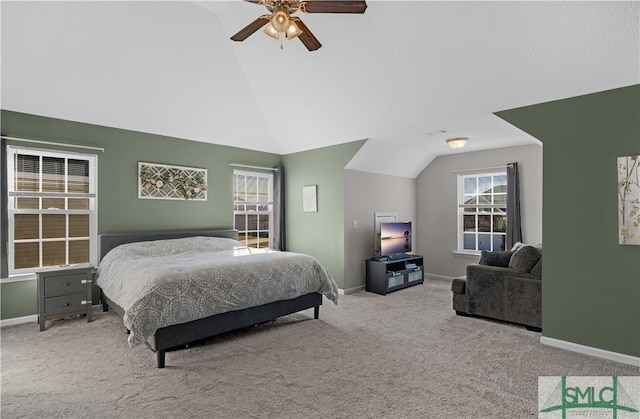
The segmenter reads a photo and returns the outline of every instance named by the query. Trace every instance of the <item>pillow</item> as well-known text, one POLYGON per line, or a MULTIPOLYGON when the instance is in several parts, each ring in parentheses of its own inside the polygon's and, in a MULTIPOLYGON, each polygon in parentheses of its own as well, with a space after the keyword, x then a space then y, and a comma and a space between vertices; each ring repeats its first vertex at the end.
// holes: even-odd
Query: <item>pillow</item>
POLYGON ((508 267, 513 269, 519 272, 529 273, 536 263, 540 260, 541 256, 541 251, 533 246, 528 245, 524 245, 513 254, 509 262, 508 267))
MULTIPOLYGON (((516 251, 522 247, 525 246, 529 245, 524 243, 523 243, 519 241, 515 243, 511 249, 511 251, 515 252, 516 251)), ((540 244, 535 245, 535 247, 541 250, 542 248, 542 243, 538 243, 540 244)))
POLYGON ((522 247, 526 245, 525 244, 519 241, 515 243, 511 249, 512 252, 514 252, 518 250, 522 247))
POLYGON ((172 239, 166 239, 129 243, 118 246, 124 252, 133 256, 144 257, 160 257, 186 253, 232 250, 236 247, 243 246, 240 242, 229 238, 219 237, 197 236, 172 239))
POLYGON ((510 251, 496 251, 492 252, 484 250, 481 253, 479 264, 484 265, 504 267, 508 267, 511 257, 514 252, 510 251))

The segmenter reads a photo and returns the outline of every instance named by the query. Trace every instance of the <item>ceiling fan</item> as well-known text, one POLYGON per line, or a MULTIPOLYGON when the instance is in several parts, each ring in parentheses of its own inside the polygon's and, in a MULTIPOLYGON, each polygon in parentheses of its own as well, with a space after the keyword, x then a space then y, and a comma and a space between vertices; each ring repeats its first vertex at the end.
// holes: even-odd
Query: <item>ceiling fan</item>
POLYGON ((276 39, 281 39, 279 34, 284 33, 284 38, 291 39, 298 37, 310 52, 319 49, 322 45, 299 18, 291 15, 298 11, 306 13, 346 13, 363 14, 367 8, 366 1, 346 0, 342 1, 332 0, 243 0, 248 2, 265 6, 271 14, 266 14, 259 17, 230 38, 234 41, 243 41, 259 29, 266 25, 265 33, 276 39))

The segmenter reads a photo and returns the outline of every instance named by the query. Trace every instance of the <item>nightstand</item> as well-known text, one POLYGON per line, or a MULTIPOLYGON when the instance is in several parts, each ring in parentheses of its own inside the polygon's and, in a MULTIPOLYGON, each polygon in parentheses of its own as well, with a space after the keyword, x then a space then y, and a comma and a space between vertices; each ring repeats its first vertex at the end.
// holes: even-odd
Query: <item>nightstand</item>
POLYGON ((92 304, 92 279, 93 267, 73 268, 62 268, 45 269, 37 273, 38 303, 38 320, 40 331, 45 330, 45 323, 47 319, 77 315, 86 314, 88 323, 92 320, 91 314, 92 304))

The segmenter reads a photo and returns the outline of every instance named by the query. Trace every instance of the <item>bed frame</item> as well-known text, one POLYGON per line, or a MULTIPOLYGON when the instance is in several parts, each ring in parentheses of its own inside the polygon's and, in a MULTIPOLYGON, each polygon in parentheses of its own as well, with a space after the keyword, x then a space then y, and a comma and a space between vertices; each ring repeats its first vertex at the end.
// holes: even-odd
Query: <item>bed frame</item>
MULTIPOLYGON (((319 319, 319 309, 322 304, 322 295, 318 293, 311 293, 289 300, 283 300, 241 310, 228 312, 215 315, 181 324, 161 328, 144 343, 156 354, 158 368, 165 368, 165 352, 183 347, 188 344, 199 341, 227 332, 274 320, 279 317, 314 307, 314 318, 319 319)), ((238 239, 238 230, 230 229, 202 230, 107 234, 99 235, 99 251, 101 260, 108 251, 122 244, 134 242, 181 238, 197 236, 222 237, 238 239)), ((100 288, 100 296, 104 312, 111 309, 124 317, 124 310, 108 298, 100 288)))

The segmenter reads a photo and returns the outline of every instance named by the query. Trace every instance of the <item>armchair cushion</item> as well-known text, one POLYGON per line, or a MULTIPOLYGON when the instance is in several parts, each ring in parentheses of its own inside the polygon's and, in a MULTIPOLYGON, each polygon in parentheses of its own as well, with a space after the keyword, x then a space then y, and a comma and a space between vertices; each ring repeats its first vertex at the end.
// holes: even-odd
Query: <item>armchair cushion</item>
POLYGON ((508 267, 522 273, 529 273, 534 266, 541 258, 541 251, 533 246, 525 245, 513 253, 513 254, 508 264, 508 267))
POLYGON ((542 276, 542 258, 540 258, 530 271, 530 274, 534 275, 541 278, 542 276))
POLYGON ((484 265, 504 267, 508 267, 511 258, 514 252, 510 251, 489 251, 483 250, 480 257, 479 264, 484 265))

